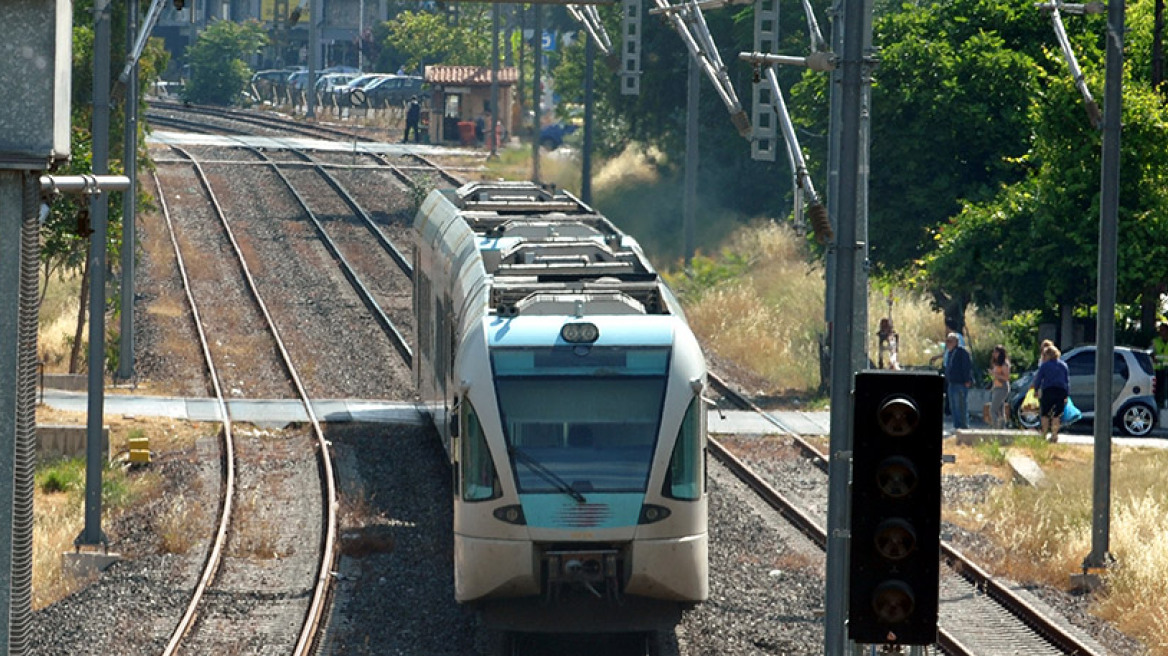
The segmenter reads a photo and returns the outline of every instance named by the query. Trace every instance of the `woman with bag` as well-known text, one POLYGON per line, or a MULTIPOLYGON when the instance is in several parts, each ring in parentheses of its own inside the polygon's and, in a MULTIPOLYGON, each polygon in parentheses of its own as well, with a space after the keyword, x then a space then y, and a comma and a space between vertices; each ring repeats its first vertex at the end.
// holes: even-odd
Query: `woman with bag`
POLYGON ((1041 427, 1043 436, 1050 432, 1050 442, 1054 443, 1058 442, 1058 432, 1061 426, 1063 412, 1069 393, 1069 371, 1065 363, 1060 359, 1061 353, 1057 347, 1051 345, 1044 347, 1042 353, 1042 362, 1031 386, 1038 391, 1040 401, 1041 427))
POLYGON ((991 366, 990 370, 992 381, 992 387, 990 405, 990 410, 993 429, 1000 429, 1005 428, 1009 412, 1008 398, 1011 366, 1005 347, 999 344, 994 347, 991 356, 991 366))

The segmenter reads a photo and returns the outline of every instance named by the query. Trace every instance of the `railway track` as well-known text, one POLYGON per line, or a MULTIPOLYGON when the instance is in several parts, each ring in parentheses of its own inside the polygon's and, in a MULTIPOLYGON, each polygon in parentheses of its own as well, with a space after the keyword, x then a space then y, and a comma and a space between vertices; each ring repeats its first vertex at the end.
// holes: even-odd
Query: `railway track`
MULTIPOLYGON (((240 135, 261 134, 256 128, 272 131, 280 135, 291 133, 333 141, 367 140, 367 135, 313 123, 305 123, 288 118, 241 110, 156 101, 152 101, 150 105, 155 111, 149 112, 146 116, 151 123, 204 134, 240 135), (231 123, 247 125, 250 129, 231 125, 231 123), (192 119, 190 115, 201 116, 202 120, 192 119), (174 116, 176 112, 187 116, 174 116), (160 111, 173 112, 165 115, 160 111)), ((403 183, 413 188, 431 182, 428 178, 435 175, 445 184, 459 186, 467 181, 422 154, 410 152, 404 154, 404 158, 415 163, 411 165, 398 163, 383 155, 374 153, 369 154, 403 183)))
MULTIPOLYGON (((218 526, 211 543, 203 569, 186 610, 173 632, 163 653, 167 655, 181 653, 186 649, 201 651, 229 646, 238 637, 219 634, 225 623, 231 622, 209 608, 208 592, 213 590, 222 595, 231 595, 232 575, 223 573, 223 558, 236 517, 237 502, 235 498, 237 462, 236 442, 229 407, 225 400, 222 382, 194 293, 161 185, 156 178, 162 210, 171 229, 171 239, 182 276, 185 291, 197 329, 208 372, 224 424, 222 445, 224 468, 218 526)), ((309 418, 319 479, 320 523, 306 545, 308 553, 316 553, 315 573, 306 586, 309 592, 306 599, 284 602, 284 612, 301 611, 300 628, 289 645, 289 652, 298 656, 310 653, 318 636, 329 590, 330 573, 335 559, 337 526, 336 505, 337 495, 332 463, 322 429, 297 370, 259 290, 242 250, 202 168, 192 159, 192 164, 238 261, 239 268, 253 299, 263 316, 286 373, 309 418)), ((264 637, 278 644, 281 636, 271 635, 264 637)))
MULTIPOLYGON (((984 656, 992 654, 1071 654, 1083 656, 1102 656, 1103 652, 1059 619, 1050 616, 1008 585, 996 579, 961 552, 942 541, 941 558, 946 567, 941 576, 941 617, 938 629, 938 645, 945 653, 957 656, 984 656)), ((711 453, 762 498, 819 546, 826 549, 826 532, 821 518, 816 517, 785 496, 763 477, 721 443, 711 437, 711 453)), ((827 465, 826 455, 809 442, 789 431, 774 417, 742 395, 715 374, 709 374, 710 382, 717 391, 737 406, 757 412, 785 433, 802 455, 826 475, 827 465)))
MULTIPOLYGON (((942 609, 942 626, 940 645, 946 653, 961 654, 1031 653, 1036 654, 1095 654, 1087 644, 1077 644, 1073 635, 1065 642, 1056 635, 1065 632, 1058 623, 1040 618, 1020 619, 1028 613, 1043 615, 1027 602, 1007 586, 995 581, 962 556, 946 553, 944 557, 957 571, 942 578, 942 599, 962 599, 975 606, 959 606, 953 601, 953 613, 942 609), (950 631, 951 617, 958 613, 964 626, 973 615, 994 615, 993 623, 970 632, 968 626, 960 627, 961 631, 950 631), (1015 610, 1007 610, 997 598, 1018 598, 1015 610)), ((370 164, 342 163, 340 154, 302 153, 274 162, 253 151, 257 159, 248 163, 233 162, 234 167, 248 165, 281 169, 295 179, 299 171, 311 171, 324 180, 327 172, 375 170, 386 170, 404 185, 415 188, 414 176, 434 165, 423 162, 420 166, 402 165, 383 155, 363 154, 370 164)), ((799 517, 800 530, 822 544, 822 520, 790 500, 770 502, 777 507, 786 507, 780 512, 788 517, 799 517)), ((791 438, 812 464, 826 471, 824 455, 806 440, 791 438)), ((748 468, 741 461, 735 466, 732 454, 712 440, 712 454, 737 474, 739 468, 748 468)), ((248 130, 223 127, 211 128, 195 120, 188 124, 202 125, 208 131, 219 129, 220 133, 245 134, 248 130)), ((351 199, 351 214, 366 222, 367 215, 355 200, 351 199)), ((764 489, 770 485, 756 476, 757 484, 743 474, 743 480, 754 489, 764 489)), ((731 392, 719 379, 712 378, 713 384, 729 397, 731 392)), ((781 430, 787 430, 780 421, 764 413, 781 430)), ((225 161, 212 160, 216 164, 228 165, 225 161)), ((444 176, 449 181, 458 179, 444 176)))

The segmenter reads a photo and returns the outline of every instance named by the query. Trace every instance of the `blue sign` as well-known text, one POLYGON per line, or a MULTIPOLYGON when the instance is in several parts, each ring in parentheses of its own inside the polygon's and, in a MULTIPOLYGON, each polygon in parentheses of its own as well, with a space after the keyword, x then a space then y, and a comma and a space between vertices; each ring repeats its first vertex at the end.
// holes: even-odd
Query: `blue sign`
POLYGON ((545 51, 556 51, 556 33, 552 32, 545 32, 542 33, 541 44, 541 49, 545 51))

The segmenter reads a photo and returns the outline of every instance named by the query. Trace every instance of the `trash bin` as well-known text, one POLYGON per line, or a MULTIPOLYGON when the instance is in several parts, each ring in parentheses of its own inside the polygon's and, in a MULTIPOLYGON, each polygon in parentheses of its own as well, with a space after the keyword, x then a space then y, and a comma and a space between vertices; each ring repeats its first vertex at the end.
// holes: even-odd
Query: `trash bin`
POLYGON ((475 130, 475 123, 468 121, 461 121, 457 123, 460 142, 464 146, 470 146, 476 143, 475 130))

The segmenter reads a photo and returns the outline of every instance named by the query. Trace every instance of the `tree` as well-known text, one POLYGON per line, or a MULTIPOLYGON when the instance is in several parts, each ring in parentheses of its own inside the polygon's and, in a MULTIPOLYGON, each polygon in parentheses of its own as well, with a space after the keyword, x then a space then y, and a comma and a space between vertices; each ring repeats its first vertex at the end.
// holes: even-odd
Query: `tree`
MULTIPOLYGON (((82 277, 76 330, 70 361, 70 374, 80 369, 82 337, 88 309, 88 199, 78 196, 62 195, 52 200, 49 213, 41 229, 42 298, 53 275, 65 271, 80 271, 82 277)), ((92 173, 91 137, 93 58, 93 0, 78 0, 74 5, 71 124, 71 158, 55 173, 67 175, 92 173)), ((169 57, 161 39, 150 39, 139 63, 139 82, 145 89, 165 70, 169 57)), ((122 245, 121 203, 110 204, 108 247, 111 262, 117 261, 122 245)), ((111 115, 110 144, 121 144, 125 107, 115 106, 111 115)), ((127 17, 125 3, 113 3, 111 20, 112 34, 124 34, 127 17)), ((110 59, 111 79, 116 79, 124 65, 125 55, 132 44, 126 43, 121 51, 114 47, 110 59)), ((123 170, 121 148, 113 147, 110 153, 111 172, 117 173, 123 170)), ((138 151, 144 159, 144 135, 140 132, 138 138, 138 151)), ((145 99, 140 97, 139 114, 144 116, 146 107, 145 99)))
POLYGON ((403 12, 387 24, 383 47, 404 57, 406 70, 419 69, 424 63, 440 63, 446 65, 486 66, 490 64, 491 49, 490 44, 491 24, 487 5, 463 4, 457 24, 449 24, 445 15, 427 12, 403 12))
MULTIPOLYGON (((1101 135, 1088 123, 1082 101, 1066 70, 1045 79, 1045 92, 1032 99, 1030 149, 1019 161, 1027 172, 1024 179, 1001 188, 991 200, 965 203, 961 213, 935 231, 936 250, 926 255, 921 264, 922 281, 931 287, 1013 310, 1045 310, 1064 305, 1091 306, 1095 301, 1097 286, 1098 236, 1101 135)), ((1125 75, 1121 161, 1117 297, 1156 305, 1167 276, 1162 265, 1168 253, 1168 115, 1147 77, 1132 65, 1125 75)), ((1102 33, 1100 28, 1091 40, 1079 40, 1080 58, 1091 89, 1102 90, 1102 33)), ((1135 26, 1150 21, 1148 1, 1131 5, 1129 18, 1135 26)), ((1144 45, 1137 36, 1131 49, 1138 52, 1144 45)))
POLYGON ((254 20, 238 23, 221 20, 212 23, 200 33, 196 43, 188 48, 188 57, 191 67, 191 79, 184 89, 184 99, 191 102, 222 105, 232 105, 240 96, 250 79, 252 72, 243 59, 257 53, 269 42, 260 23, 254 20))

